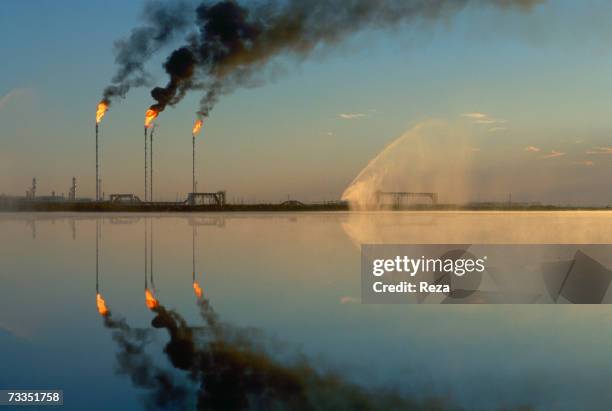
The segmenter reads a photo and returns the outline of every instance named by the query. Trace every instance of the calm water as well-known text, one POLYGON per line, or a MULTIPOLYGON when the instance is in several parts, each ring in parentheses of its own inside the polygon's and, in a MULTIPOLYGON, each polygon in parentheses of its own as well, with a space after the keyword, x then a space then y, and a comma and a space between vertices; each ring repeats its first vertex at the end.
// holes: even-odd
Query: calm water
POLYGON ((609 306, 393 306, 360 304, 360 243, 612 243, 612 213, 452 213, 194 214, 188 215, 0 214, 0 388, 63 389, 66 410, 124 410, 154 409, 152 404, 168 396, 167 409, 195 408, 198 377, 189 378, 189 340, 206 347, 206 379, 211 396, 205 399, 212 410, 239 406, 225 401, 227 392, 238 398, 264 387, 277 404, 290 404, 289 398, 306 385, 309 395, 344 398, 338 409, 356 399, 366 399, 385 390, 409 398, 437 397, 473 410, 525 404, 539 410, 610 409, 612 375, 612 313, 609 306), (150 289, 172 321, 179 348, 167 348, 169 333, 159 325, 168 325, 159 313, 146 308, 144 288, 150 289), (105 300, 111 316, 101 317, 96 307, 96 288, 105 300), (193 278, 203 290, 203 299, 195 297, 193 278), (297 387, 285 387, 274 378, 294 381, 297 387), (174 392, 158 383, 167 377, 174 392), (209 342, 223 340, 222 350, 209 342), (332 371, 336 379, 324 377, 332 371))

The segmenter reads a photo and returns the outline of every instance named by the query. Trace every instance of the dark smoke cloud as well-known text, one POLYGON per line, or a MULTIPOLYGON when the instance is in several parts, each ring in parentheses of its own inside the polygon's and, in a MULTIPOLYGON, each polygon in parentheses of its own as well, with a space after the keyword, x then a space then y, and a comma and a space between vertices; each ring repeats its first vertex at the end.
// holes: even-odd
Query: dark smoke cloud
POLYGON ((204 1, 195 10, 196 30, 189 35, 186 43, 171 54, 163 66, 170 79, 166 86, 154 88, 151 93, 156 103, 150 107, 158 112, 179 102, 188 90, 197 89, 204 91, 198 114, 205 117, 209 114, 220 95, 231 92, 235 88, 251 84, 254 75, 262 70, 273 57, 286 54, 305 59, 316 47, 333 45, 354 32, 368 28, 386 29, 417 19, 437 19, 457 11, 469 4, 505 7, 530 8, 541 0, 347 0, 335 2, 330 0, 268 0, 245 2, 225 0, 216 2, 204 1))
POLYGON ((192 18, 192 11, 187 3, 183 1, 174 1, 167 4, 160 1, 150 1, 146 5, 143 17, 145 22, 143 26, 132 30, 130 36, 115 42, 115 61, 118 67, 117 71, 112 80, 112 84, 106 87, 103 93, 103 101, 110 105, 114 98, 123 98, 132 87, 146 86, 150 81, 148 73, 144 69, 145 63, 164 46, 170 43, 180 33, 187 29, 192 18))
MULTIPOLYGON (((156 308, 152 326, 168 331, 169 339, 163 350, 174 369, 174 373, 156 366, 144 350, 148 337, 148 331, 131 329, 123 320, 114 320, 109 313, 105 318, 105 325, 113 331, 113 337, 120 349, 117 356, 120 372, 128 375, 135 386, 146 389, 151 394, 145 405, 147 409, 227 411, 250 410, 321 410, 365 410, 459 411, 463 409, 442 398, 431 398, 427 400, 416 400, 391 390, 367 390, 346 380, 341 375, 317 371, 315 367, 302 357, 287 366, 267 353, 266 346, 258 340, 263 334, 255 330, 234 327, 220 322, 218 316, 206 299, 199 299, 198 305, 205 324, 203 328, 189 327, 181 315, 160 305, 156 308)), ((528 411, 530 407, 514 409, 528 411)))
POLYGON ((187 410, 192 409, 189 405, 191 393, 183 384, 176 384, 176 375, 155 365, 153 359, 145 352, 145 348, 150 338, 150 333, 146 330, 131 328, 124 319, 114 319, 111 312, 104 317, 104 325, 113 331, 113 340, 117 343, 119 350, 117 357, 118 366, 117 373, 129 376, 134 386, 148 390, 152 395, 146 398, 145 405, 147 409, 187 410))

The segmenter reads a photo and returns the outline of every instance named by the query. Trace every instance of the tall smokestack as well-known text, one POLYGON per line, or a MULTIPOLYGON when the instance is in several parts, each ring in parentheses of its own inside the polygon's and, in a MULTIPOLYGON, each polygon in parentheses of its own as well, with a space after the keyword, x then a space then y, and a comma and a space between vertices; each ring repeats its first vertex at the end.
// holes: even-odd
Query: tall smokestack
POLYGON ((195 134, 193 134, 192 137, 192 193, 196 193, 195 173, 195 134))
POLYGON ((95 128, 95 159, 96 185, 96 189, 95 200, 99 202, 99 191, 100 193, 99 186, 99 148, 98 139, 99 129, 99 125, 100 124, 96 123, 95 128))
POLYGON ((149 167, 150 173, 150 182, 149 180, 150 188, 149 192, 150 200, 152 203, 153 201, 153 139, 154 133, 156 126, 156 124, 154 124, 151 129, 150 134, 149 132, 150 140, 150 146, 149 151, 150 157, 149 155, 150 161, 149 167))
POLYGON ((204 122, 200 119, 197 119, 194 124, 193 128, 192 129, 192 192, 195 193, 197 188, 196 189, 195 172, 195 137, 200 131, 204 122))
POLYGON ((148 169, 147 165, 148 161, 148 152, 147 145, 148 147, 147 136, 147 128, 145 125, 144 130, 144 171, 145 169, 144 178, 144 201, 147 202, 148 200, 148 169))
POLYGON ((148 188, 148 178, 147 163, 148 159, 147 152, 147 129, 153 126, 153 121, 158 117, 159 112, 151 108, 146 111, 145 116, 144 128, 145 148, 145 201, 150 201, 152 196, 147 194, 148 188))
POLYGON ((96 160, 95 158, 96 178, 96 201, 100 201, 100 195, 101 191, 99 171, 99 140, 98 142, 99 134, 99 125, 103 118, 109 106, 109 102, 107 99, 103 99, 97 106, 96 113, 95 138, 95 152, 96 160))

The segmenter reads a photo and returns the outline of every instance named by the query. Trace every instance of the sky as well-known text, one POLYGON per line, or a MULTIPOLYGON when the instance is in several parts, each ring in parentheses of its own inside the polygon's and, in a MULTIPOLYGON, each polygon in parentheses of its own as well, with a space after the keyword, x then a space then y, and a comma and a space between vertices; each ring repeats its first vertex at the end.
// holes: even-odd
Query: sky
MULTIPOLYGON (((320 49, 303 62, 281 55, 263 75, 268 81, 260 87, 237 90, 218 102, 197 141, 198 191, 227 190, 229 201, 336 200, 370 160, 406 131, 429 119, 438 119, 468 130, 473 159, 470 170, 472 200, 504 201, 511 193, 513 200, 562 204, 612 204, 612 26, 612 4, 604 0, 583 1, 547 0, 529 12, 470 6, 453 16, 434 23, 415 22, 389 30, 367 30, 359 32, 336 47, 320 49)), ((68 193, 72 177, 77 177, 79 198, 95 196, 94 109, 115 71, 113 43, 139 24, 145 2, 111 0, 103 3, 66 0, 61 2, 5 0, 0 16, 0 48, 4 56, 0 80, 0 193, 22 195, 36 176, 39 194, 68 193)), ((148 87, 132 90, 125 99, 113 105, 101 125, 101 170, 104 193, 134 193, 143 197, 144 177, 142 124, 144 111, 152 102, 148 87)), ((179 104, 161 114, 155 136, 155 200, 183 199, 191 189, 191 130, 200 95, 194 91, 179 104)), ((167 82, 161 66, 171 46, 146 65, 157 86, 167 82)))

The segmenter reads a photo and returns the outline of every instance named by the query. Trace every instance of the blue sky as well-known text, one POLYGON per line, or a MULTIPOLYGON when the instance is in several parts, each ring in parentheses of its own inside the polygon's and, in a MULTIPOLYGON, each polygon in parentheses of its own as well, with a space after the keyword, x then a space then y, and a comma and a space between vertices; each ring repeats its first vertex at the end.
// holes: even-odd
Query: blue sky
MULTIPOLYGON (((322 50, 301 64, 283 56, 272 63, 282 72, 262 87, 237 91, 219 101, 198 140, 198 179, 202 190, 228 189, 228 197, 276 201, 288 197, 309 200, 336 199, 370 159, 410 127, 432 117, 468 125, 478 154, 473 166, 474 184, 483 186, 479 198, 502 199, 511 191, 517 200, 608 204, 612 199, 609 177, 612 170, 612 115, 611 4, 603 1, 548 1, 529 12, 470 7, 453 17, 433 24, 415 24, 390 31, 360 32, 336 48, 322 50), (478 112, 486 117, 464 115, 478 112)), ((19 1, 6 0, 0 15, 0 47, 4 55, 0 80, 0 193, 23 194, 33 176, 38 177, 40 192, 67 192, 72 175, 78 178, 80 196, 94 196, 93 115, 102 91, 114 73, 113 42, 137 26, 144 2, 19 1)), ((102 124, 102 173, 105 192, 134 192, 142 196, 142 115, 151 102, 147 88, 133 90, 126 99, 113 106, 102 124)), ((160 199, 171 199, 190 191, 190 131, 199 96, 194 92, 175 108, 170 108, 159 118, 156 143, 156 191, 160 199)), ((147 66, 158 85, 166 82, 160 63, 171 49, 166 49, 147 66)))

